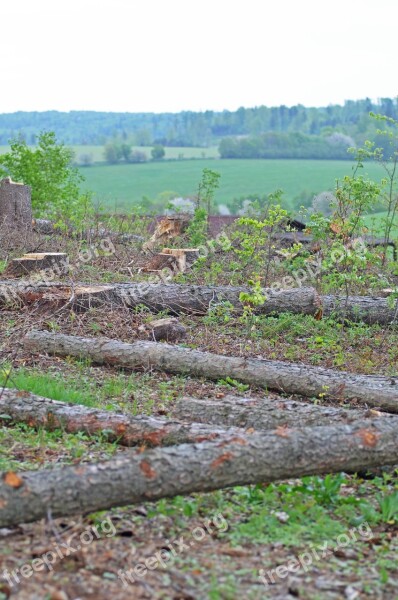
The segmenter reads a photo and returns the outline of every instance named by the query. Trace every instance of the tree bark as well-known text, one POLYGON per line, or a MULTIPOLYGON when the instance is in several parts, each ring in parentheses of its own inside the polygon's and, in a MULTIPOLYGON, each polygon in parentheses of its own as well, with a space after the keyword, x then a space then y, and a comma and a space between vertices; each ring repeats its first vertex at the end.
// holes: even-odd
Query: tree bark
POLYGON ((187 397, 178 402, 173 414, 179 421, 167 418, 142 415, 134 416, 91 408, 49 399, 24 391, 5 388, 0 391, 0 423, 7 426, 17 423, 24 423, 37 429, 42 428, 51 431, 60 429, 68 433, 84 432, 89 435, 101 434, 110 442, 116 442, 123 446, 144 446, 148 447, 165 446, 214 440, 222 437, 243 434, 242 428, 271 429, 283 426, 301 427, 343 423, 349 423, 364 417, 376 418, 382 416, 393 420, 397 417, 372 411, 348 410, 332 408, 324 408, 293 401, 263 399, 259 401, 231 397, 220 401, 203 400, 187 397))
POLYGON ((8 177, 0 181, 0 228, 10 229, 15 229, 21 231, 32 231, 32 225, 31 189, 29 186, 14 182, 8 177))
MULTIPOLYGON (((250 293, 250 288, 223 286, 218 287, 204 286, 195 286, 175 284, 155 284, 146 282, 134 284, 113 284, 102 286, 105 292, 109 288, 109 302, 131 308, 141 305, 148 307, 154 312, 158 312, 167 310, 174 314, 186 313, 191 314, 206 314, 209 308, 223 301, 230 302, 237 312, 242 312, 243 307, 239 297, 241 292, 250 293)), ((316 315, 319 311, 322 304, 315 288, 296 288, 277 292, 270 290, 263 290, 267 298, 262 306, 256 307, 255 312, 259 314, 267 314, 289 312, 316 315)), ((59 288, 68 288, 64 283, 45 281, 18 282, 3 280, 0 284, 0 303, 10 295, 19 296, 23 302, 24 297, 31 292, 38 295, 59 288)), ((75 284, 81 287, 89 284, 75 284)))
POLYGON ((77 311, 84 310, 94 307, 106 304, 120 304, 114 292, 114 288, 109 285, 76 284, 76 286, 72 286, 64 284, 58 284, 54 285, 43 281, 28 283, 21 281, 13 281, 14 285, 10 285, 10 281, 4 282, 0 282, 0 307, 3 305, 17 305, 15 306, 26 305, 39 304, 41 308, 53 310, 66 306, 77 311))
POLYGON ((391 305, 388 298, 382 297, 354 296, 345 297, 328 295, 322 297, 323 310, 324 316, 329 316, 333 315, 340 320, 345 319, 355 322, 363 322, 369 324, 374 324, 387 325, 398 324, 398 298, 391 305))
MULTIPOLYGON (((144 305, 154 312, 167 311, 175 315, 183 313, 201 315, 206 314, 211 307, 221 302, 229 302, 236 313, 241 313, 243 309, 242 303, 239 298, 241 292, 250 293, 250 288, 226 286, 202 286, 143 282, 134 284, 123 284, 117 283, 102 286, 104 291, 109 290, 108 301, 113 304, 134 308, 140 305, 144 305)), ((398 300, 392 307, 388 298, 381 298, 362 296, 319 296, 314 288, 299 287, 280 291, 263 289, 266 299, 264 304, 254 309, 255 314, 278 314, 282 313, 307 314, 317 317, 334 315, 336 318, 371 324, 389 325, 398 323, 398 300)), ((33 292, 38 295, 60 287, 64 289, 68 287, 63 283, 50 281, 16 282, 12 280, 0 280, 0 304, 11 294, 19 296, 23 302, 26 293, 33 292)), ((77 283, 80 287, 89 285, 77 283)))
POLYGON ((329 369, 279 361, 252 359, 219 355, 156 342, 142 341, 130 344, 106 338, 88 338, 51 333, 46 331, 30 331, 24 339, 24 347, 33 352, 46 352, 66 356, 88 357, 98 364, 107 364, 134 369, 140 368, 153 369, 179 374, 188 374, 195 377, 203 377, 216 381, 227 376, 243 382, 279 391, 311 397, 325 397, 337 399, 358 400, 370 406, 379 407, 388 412, 398 412, 398 378, 366 375, 355 375, 329 369))
POLYGON ((240 429, 236 428, 225 429, 196 423, 182 423, 171 419, 142 415, 134 417, 129 415, 111 412, 53 400, 32 394, 28 392, 4 388, 0 393, 0 423, 7 425, 19 422, 25 423, 34 428, 44 427, 48 430, 62 429, 68 433, 84 432, 90 435, 94 435, 102 432, 110 442, 116 441, 123 446, 131 446, 144 445, 148 447, 165 446, 187 443, 196 443, 207 440, 212 440, 227 435, 243 433, 240 429))
POLYGON ((295 427, 301 427, 349 423, 362 418, 383 416, 379 411, 361 410, 331 407, 324 407, 302 402, 287 400, 281 397, 273 398, 246 398, 227 396, 221 399, 199 399, 191 397, 184 397, 178 400, 172 410, 172 414, 176 419, 227 427, 253 428, 257 430, 274 428, 282 426, 295 427))
POLYGON ((3 473, 0 483, 0 527, 7 527, 40 519, 47 516, 58 517, 92 512, 126 505, 197 492, 207 492, 232 486, 262 483, 310 475, 346 471, 356 471, 381 465, 396 464, 398 460, 398 428, 394 419, 377 419, 372 421, 363 420, 351 425, 312 427, 300 430, 284 429, 235 435, 220 440, 140 451, 129 451, 106 462, 42 470, 37 472, 3 473))

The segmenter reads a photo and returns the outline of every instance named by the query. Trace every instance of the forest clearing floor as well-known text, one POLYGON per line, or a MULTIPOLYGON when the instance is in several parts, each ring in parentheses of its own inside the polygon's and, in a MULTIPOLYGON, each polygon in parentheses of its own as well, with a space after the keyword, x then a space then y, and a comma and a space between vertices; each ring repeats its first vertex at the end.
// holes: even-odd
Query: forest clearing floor
MULTIPOLYGON (((398 598, 397 534, 398 530, 398 489, 394 468, 367 475, 341 474, 236 488, 204 494, 197 494, 111 510, 72 519, 54 519, 0 531, 0 598, 27 600, 94 598, 224 599, 243 598, 317 599, 398 598), (25 568, 25 578, 18 570, 34 561, 54 558, 54 563, 36 570, 25 568)), ((150 371, 136 372, 92 365, 89 361, 28 354, 20 343, 25 332, 34 327, 78 335, 111 337, 130 342, 148 337, 141 327, 153 317, 149 311, 97 308, 78 314, 66 309, 55 315, 28 308, 2 311, 0 326, 1 351, 0 384, 60 400, 134 414, 168 415, 177 399, 187 395, 199 398, 220 398, 229 393, 244 397, 264 397, 265 391, 227 378, 214 382, 150 371)), ((183 346, 229 355, 286 360, 330 367, 357 373, 389 375, 396 372, 398 356, 398 330, 356 324, 348 327, 330 320, 317 320, 307 316, 259 317, 249 322, 225 313, 201 317, 183 316, 179 320, 188 330, 183 346)), ((26 470, 104 460, 118 453, 132 452, 98 436, 31 429, 26 424, 0 428, 0 470, 26 470)), ((307 400, 325 406, 340 404, 321 397, 307 400)))

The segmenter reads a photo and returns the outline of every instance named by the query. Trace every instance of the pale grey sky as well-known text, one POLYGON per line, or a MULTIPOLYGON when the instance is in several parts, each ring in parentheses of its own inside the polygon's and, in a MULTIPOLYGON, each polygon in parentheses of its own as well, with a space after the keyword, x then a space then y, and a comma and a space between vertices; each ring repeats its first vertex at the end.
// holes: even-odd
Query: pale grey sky
POLYGON ((11 0, 1 7, 0 47, 2 83, 0 91, 0 113, 21 110, 87 110, 145 112, 236 109, 241 106, 297 104, 317 106, 343 102, 347 99, 394 97, 398 95, 398 79, 396 73, 398 0, 390 0, 192 0, 11 0))

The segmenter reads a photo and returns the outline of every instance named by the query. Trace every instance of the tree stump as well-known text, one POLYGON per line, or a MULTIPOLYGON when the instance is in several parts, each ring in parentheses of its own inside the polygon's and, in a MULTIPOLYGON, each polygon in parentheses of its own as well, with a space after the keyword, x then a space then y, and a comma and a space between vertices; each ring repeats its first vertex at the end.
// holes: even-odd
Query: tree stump
POLYGON ((0 228, 13 229, 28 231, 32 230, 32 217, 31 194, 31 188, 26 185, 13 182, 10 177, 0 180, 0 228))
POLYGON ((147 326, 147 330, 149 330, 149 340, 173 342, 178 341, 186 336, 186 328, 178 322, 177 318, 164 318, 151 321, 147 326))
POLYGON ((176 257, 169 254, 159 253, 153 255, 149 261, 142 269, 143 272, 157 272, 163 269, 167 268, 174 272, 178 270, 177 260, 176 257))
POLYGON ((153 235, 143 246, 143 251, 153 250, 156 244, 176 237, 182 234, 188 225, 191 218, 191 216, 186 214, 180 214, 178 215, 168 216, 161 219, 157 226, 153 235))
POLYGON ((176 257, 184 266, 184 270, 192 265, 199 257, 199 249, 193 248, 183 248, 179 249, 163 248, 162 253, 171 255, 176 257))
POLYGON ((50 275, 51 270, 54 274, 53 279, 68 273, 69 269, 69 263, 67 255, 64 253, 28 253, 19 258, 13 259, 6 271, 6 275, 11 275, 19 277, 26 277, 33 273, 45 272, 47 279, 50 275))

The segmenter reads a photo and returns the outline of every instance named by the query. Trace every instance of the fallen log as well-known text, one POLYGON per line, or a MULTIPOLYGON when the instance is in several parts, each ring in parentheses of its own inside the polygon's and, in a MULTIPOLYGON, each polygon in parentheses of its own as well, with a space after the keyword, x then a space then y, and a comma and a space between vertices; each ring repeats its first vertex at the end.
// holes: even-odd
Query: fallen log
POLYGON ((17 306, 39 304, 41 308, 54 310, 67 306, 78 311, 100 306, 107 304, 121 304, 114 292, 114 288, 109 285, 76 284, 75 286, 60 284, 55 285, 41 281, 37 283, 30 283, 15 281, 15 285, 10 285, 9 281, 5 282, 0 282, 0 306, 17 306))
POLYGON ((82 432, 92 435, 102 433, 109 442, 117 441, 122 446, 139 446, 143 445, 149 447, 174 445, 184 443, 196 443, 207 440, 212 440, 227 435, 242 433, 239 428, 232 428, 228 431, 224 429, 195 423, 182 423, 171 419, 142 415, 134 417, 129 415, 91 408, 76 404, 70 404, 46 398, 25 391, 3 388, 0 392, 0 423, 6 425, 17 423, 25 423, 32 427, 37 428, 43 427, 48 430, 61 429, 68 433, 75 433, 82 432))
POLYGON ((398 325, 398 298, 391 303, 389 299, 385 297, 351 296, 348 297, 328 295, 322 297, 323 312, 324 316, 333 316, 340 320, 346 320, 354 322, 363 322, 369 324, 391 325, 394 324, 398 325))
MULTIPOLYGON (((231 397, 222 401, 199 400, 188 397, 178 402, 173 414, 179 421, 166 418, 141 415, 135 416, 96 409, 46 398, 25 391, 3 388, 0 392, 0 424, 8 426, 17 423, 24 423, 36 429, 44 428, 50 432, 59 429, 71 434, 83 432, 89 435, 102 434, 107 441, 116 442, 123 446, 143 446, 150 447, 175 445, 185 443, 196 443, 217 439, 224 436, 242 434, 241 428, 271 429, 281 426, 291 426, 298 427, 327 424, 347 423, 366 417, 380 417, 381 413, 376 412, 319 407, 298 402, 265 399, 258 401, 231 397), (213 425, 223 425, 222 429, 213 425)), ((392 415, 384 414, 385 418, 395 419, 392 415)))
POLYGON ((398 377, 389 377, 365 375, 356 375, 324 368, 286 362, 219 355, 167 344, 147 341, 141 341, 130 344, 106 338, 87 338, 33 330, 24 337, 24 345, 27 350, 67 356, 87 357, 97 364, 107 364, 134 369, 154 369, 167 372, 205 378, 217 381, 228 376, 239 381, 279 391, 310 397, 322 397, 351 400, 355 399, 370 406, 374 406, 393 413, 398 412, 398 377))
MULTIPOLYGON (((243 311, 243 305, 239 298, 241 293, 251 293, 251 289, 246 287, 220 286, 215 287, 174 284, 143 283, 125 284, 118 283, 101 286, 104 300, 112 304, 133 309, 140 305, 144 305, 154 312, 168 311, 172 314, 177 315, 182 313, 202 315, 207 313, 209 309, 223 302, 229 302, 237 315, 243 311)), ((323 315, 358 322, 385 325, 398 324, 398 300, 392 306, 389 299, 363 296, 319 296, 314 288, 299 287, 279 291, 263 289, 266 299, 263 305, 254 308, 254 313, 268 315, 288 312, 296 314, 307 314, 319 318, 323 315)), ((68 286, 61 282, 41 281, 16 282, 15 280, 1 280, 0 285, 0 305, 5 303, 10 296, 19 297, 22 302, 29 303, 30 293, 36 294, 36 299, 40 299, 40 294, 46 293, 51 289, 61 288, 67 290, 68 286)), ((84 287, 90 284, 76 283, 76 287, 84 287)))
MULTIPOLYGON (((221 399, 199 399, 191 397, 184 397, 178 400, 172 410, 172 416, 181 420, 227 427, 234 427, 261 429, 272 429, 280 426, 301 427, 349 423, 362 418, 382 416, 383 413, 373 410, 361 410, 345 408, 324 407, 302 402, 288 400, 281 397, 273 398, 246 398, 227 396, 221 399)), ((384 416, 392 416, 384 413, 384 416)))
POLYGON ((56 517, 88 513, 126 505, 197 492, 207 492, 232 486, 262 483, 310 475, 357 470, 398 463, 398 428, 395 419, 376 419, 372 421, 362 420, 351 425, 312 427, 299 430, 280 429, 229 436, 220 440, 140 451, 130 450, 106 462, 20 473, 6 472, 0 478, 0 527, 7 527, 40 519, 49 515, 56 517))
MULTIPOLYGON (((140 283, 136 284, 113 284, 101 286, 105 298, 107 290, 110 303, 132 308, 143 305, 155 312, 168 311, 175 314, 185 313, 196 314, 206 314, 211 307, 222 302, 229 302, 237 312, 243 312, 243 305, 239 298, 241 292, 250 293, 250 288, 225 286, 216 287, 206 286, 196 286, 173 284, 157 284, 140 283)), ((315 288, 303 288, 277 291, 264 290, 267 299, 263 305, 255 308, 255 313, 268 314, 286 312, 300 313, 312 315, 319 313, 321 302, 315 288)), ((21 282, 2 280, 0 284, 0 304, 12 296, 20 298, 22 302, 29 302, 32 292, 39 299, 40 295, 59 288, 66 290, 68 286, 63 283, 40 281, 21 282)), ((83 287, 90 284, 76 284, 76 287, 83 287)))

